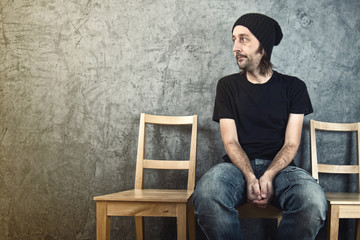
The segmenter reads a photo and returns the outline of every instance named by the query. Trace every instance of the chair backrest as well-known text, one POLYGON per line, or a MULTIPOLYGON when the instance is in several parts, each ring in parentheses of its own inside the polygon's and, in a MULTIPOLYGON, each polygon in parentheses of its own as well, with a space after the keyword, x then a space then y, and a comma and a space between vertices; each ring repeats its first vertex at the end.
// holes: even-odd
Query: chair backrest
POLYGON ((144 169, 169 169, 182 170, 180 169, 188 170, 187 191, 194 191, 195 181, 196 151, 197 137, 197 115, 189 116, 163 116, 146 114, 142 113, 140 119, 139 135, 138 140, 137 161, 136 168, 135 185, 135 189, 142 189, 144 184, 144 169), (147 124, 170 125, 192 125, 190 145, 190 155, 188 160, 157 160, 145 159, 145 144, 146 126, 147 124))
POLYGON ((356 123, 333 123, 310 120, 310 138, 311 156, 311 160, 312 176, 319 181, 319 173, 325 173, 348 174, 358 174, 358 186, 360 186, 360 167, 359 163, 360 157, 360 142, 359 144, 360 136, 360 122, 356 123), (347 165, 325 164, 320 164, 318 163, 316 143, 316 130, 336 132, 356 132, 357 144, 357 165, 347 165))

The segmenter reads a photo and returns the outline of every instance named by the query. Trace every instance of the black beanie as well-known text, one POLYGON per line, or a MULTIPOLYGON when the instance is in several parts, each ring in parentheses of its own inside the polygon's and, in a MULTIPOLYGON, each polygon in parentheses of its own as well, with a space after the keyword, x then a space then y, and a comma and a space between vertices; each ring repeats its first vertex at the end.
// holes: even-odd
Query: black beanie
POLYGON ((251 32, 259 41, 270 59, 272 51, 273 46, 275 46, 279 44, 283 36, 281 28, 277 21, 267 16, 261 14, 255 13, 250 13, 242 16, 237 20, 233 26, 232 32, 237 25, 241 25, 249 29, 251 32))

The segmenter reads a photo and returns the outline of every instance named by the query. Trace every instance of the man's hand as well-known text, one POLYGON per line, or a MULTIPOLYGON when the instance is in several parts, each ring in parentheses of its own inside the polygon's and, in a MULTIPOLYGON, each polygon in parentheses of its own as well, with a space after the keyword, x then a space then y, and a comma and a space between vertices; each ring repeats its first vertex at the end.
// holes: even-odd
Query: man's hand
POLYGON ((260 193, 261 199, 257 199, 250 202, 252 204, 258 207, 265 208, 268 206, 272 199, 274 192, 273 193, 273 188, 272 179, 266 175, 264 175, 259 179, 260 193))
POLYGON ((255 177, 250 180, 247 181, 247 188, 248 198, 249 202, 258 201, 260 201, 262 199, 261 194, 259 180, 255 177))

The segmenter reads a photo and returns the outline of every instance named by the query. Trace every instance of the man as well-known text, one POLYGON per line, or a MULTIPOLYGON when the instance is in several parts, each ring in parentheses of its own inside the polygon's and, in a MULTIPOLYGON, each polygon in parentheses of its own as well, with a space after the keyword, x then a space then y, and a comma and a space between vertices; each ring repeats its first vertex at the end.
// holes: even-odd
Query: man
POLYGON ((307 240, 314 239, 325 220, 327 204, 323 190, 311 176, 306 171, 295 166, 293 160, 296 155, 300 142, 304 115, 312 113, 313 109, 304 83, 297 78, 281 74, 273 70, 270 60, 273 46, 279 44, 283 36, 279 24, 273 19, 261 14, 247 14, 240 17, 234 24, 232 34, 234 44, 233 49, 234 55, 241 72, 220 79, 217 86, 213 120, 219 122, 222 139, 227 154, 224 158, 225 162, 218 164, 209 170, 200 180, 197 184, 194 194, 195 213, 199 224, 208 239, 224 240, 243 239, 240 226, 235 207, 249 202, 261 208, 265 208, 269 203, 283 210, 283 217, 278 229, 277 239, 292 240, 302 239, 307 240))

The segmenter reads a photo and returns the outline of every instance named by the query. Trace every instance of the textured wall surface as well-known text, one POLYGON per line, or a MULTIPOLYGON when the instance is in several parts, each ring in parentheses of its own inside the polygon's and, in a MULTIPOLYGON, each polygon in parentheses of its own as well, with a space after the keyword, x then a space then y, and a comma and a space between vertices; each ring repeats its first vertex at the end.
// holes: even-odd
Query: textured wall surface
MULTIPOLYGON (((219 78, 238 71, 232 52, 231 29, 233 22, 242 14, 249 12, 262 12, 277 19, 285 35, 280 46, 274 48, 272 60, 280 72, 297 76, 306 82, 315 112, 305 118, 303 141, 296 160, 299 165, 309 170, 308 122, 310 118, 339 122, 360 121, 360 55, 360 2, 356 0, 324 0, 312 1, 270 0, 266 1, 252 0, 103 0, 0 0, 0 240, 21 239, 95 239, 95 204, 93 196, 131 188, 134 183, 135 162, 139 116, 141 112, 175 115, 199 114, 199 126, 197 180, 214 164, 219 161, 224 152, 217 124, 211 121, 216 82, 219 78)), ((146 219, 146 232, 150 239, 176 239, 175 219, 156 219, 146 219)), ((276 229, 273 221, 244 221, 245 233, 251 239, 270 239, 276 229)), ((133 218, 119 217, 112 221, 111 229, 112 239, 135 239, 133 218)), ((325 153, 335 158, 342 157, 354 158, 353 151, 329 147, 325 153)), ((352 221, 341 221, 341 239, 349 239, 355 226, 352 221)), ((355 179, 345 180, 344 185, 337 178, 329 180, 329 187, 354 189, 355 179)), ((174 177, 176 181, 184 176, 177 173, 160 173, 153 174, 166 184, 174 177)), ((153 136, 159 141, 166 140, 166 135, 154 132, 153 136)), ((344 136, 346 145, 353 143, 353 136, 344 136)), ((317 239, 325 239, 323 229, 317 239)), ((151 153, 161 152, 155 145, 151 153)), ((149 182, 156 181, 155 177, 149 177, 149 182)))

